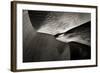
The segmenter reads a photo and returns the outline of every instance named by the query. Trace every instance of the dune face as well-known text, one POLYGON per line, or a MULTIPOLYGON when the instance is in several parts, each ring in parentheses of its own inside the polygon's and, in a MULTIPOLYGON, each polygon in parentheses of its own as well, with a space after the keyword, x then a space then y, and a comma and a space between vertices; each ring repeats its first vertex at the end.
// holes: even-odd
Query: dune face
POLYGON ((49 34, 42 33, 38 33, 32 38, 31 42, 30 42, 28 47, 27 50, 24 51, 24 62, 33 62, 46 61, 50 61, 65 60, 70 60, 70 56, 69 45, 66 43, 56 40, 55 37, 49 34))
POLYGON ((78 60, 91 59, 91 47, 90 46, 79 43, 75 42, 69 42, 69 44, 71 52, 70 54, 71 58, 69 59, 74 60, 78 60))
POLYGON ((90 22, 91 18, 89 13, 81 13, 63 12, 58 12, 40 11, 30 11, 24 10, 23 13, 23 47, 23 62, 32 62, 49 61, 53 61, 70 60, 77 60, 90 59, 91 57, 91 36, 90 38, 91 30, 91 24, 90 22))
POLYGON ((39 32, 50 34, 55 35, 55 34, 70 30, 71 29, 75 27, 85 23, 91 20, 91 17, 90 13, 80 13, 66 12, 58 12, 54 11, 56 12, 52 11, 35 11, 29 10, 28 12, 30 21, 32 22, 33 27, 35 27, 35 29, 39 32))
POLYGON ((91 21, 87 22, 81 25, 71 29, 71 30, 61 33, 59 33, 59 35, 56 39, 60 40, 61 41, 69 43, 67 42, 73 42, 73 41, 83 44, 90 46, 91 46, 91 22, 89 22, 91 21))

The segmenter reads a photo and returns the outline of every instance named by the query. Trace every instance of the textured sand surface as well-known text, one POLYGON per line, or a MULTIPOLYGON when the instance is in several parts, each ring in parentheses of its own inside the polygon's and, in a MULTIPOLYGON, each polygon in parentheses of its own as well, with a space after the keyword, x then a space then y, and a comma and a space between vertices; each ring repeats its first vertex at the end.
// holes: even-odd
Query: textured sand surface
POLYGON ((29 15, 27 10, 24 10, 23 13, 23 46, 24 52, 23 50, 24 60, 25 62, 40 61, 48 61, 63 60, 67 59, 65 60, 76 59, 74 58, 79 59, 90 58, 90 45, 91 41, 90 34, 90 28, 91 30, 89 23, 87 26, 81 25, 91 20, 90 14, 86 13, 68 13, 50 12, 40 12, 36 11, 34 12, 30 12, 30 15, 29 15), (62 34, 56 38, 54 35, 60 33, 64 33, 62 32, 67 32, 66 34, 62 34), (72 52, 71 53, 70 48, 72 48, 72 52), (77 53, 76 56, 72 56, 76 54, 75 53, 77 53), (70 46, 72 47, 67 47, 70 46), (30 18, 31 16, 31 20, 30 18), (75 51, 76 49, 76 52, 75 51))

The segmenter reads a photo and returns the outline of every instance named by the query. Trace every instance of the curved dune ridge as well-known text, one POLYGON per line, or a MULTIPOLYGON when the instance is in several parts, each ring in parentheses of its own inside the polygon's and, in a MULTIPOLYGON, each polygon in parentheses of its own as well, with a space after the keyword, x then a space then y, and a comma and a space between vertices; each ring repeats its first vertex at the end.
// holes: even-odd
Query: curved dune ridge
POLYGON ((89 45, 90 47, 91 43, 91 36, 90 38, 91 34, 91 21, 87 22, 83 24, 69 30, 65 32, 56 34, 55 36, 57 36, 57 39, 64 42, 69 42, 73 41, 87 45, 89 45))

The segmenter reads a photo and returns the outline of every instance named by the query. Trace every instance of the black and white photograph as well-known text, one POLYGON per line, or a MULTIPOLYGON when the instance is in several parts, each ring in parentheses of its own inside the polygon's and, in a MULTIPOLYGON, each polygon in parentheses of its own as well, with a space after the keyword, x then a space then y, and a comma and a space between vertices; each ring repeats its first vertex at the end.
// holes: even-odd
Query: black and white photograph
POLYGON ((12 71, 18 71, 37 70, 56 69, 65 68, 69 68, 88 67, 97 66, 97 54, 96 56, 97 50, 97 35, 97 15, 96 10, 97 12, 97 7, 95 6, 76 5, 64 4, 41 3, 33 2, 20 2, 14 1, 16 2, 12 2, 12 28, 11 26, 12 32, 12 46, 11 50, 12 55, 11 64, 12 71))
POLYGON ((52 61, 69 60, 78 60, 91 59, 91 14, 89 13, 83 13, 61 12, 45 11, 23 10, 23 62, 33 62, 48 61, 52 61))

